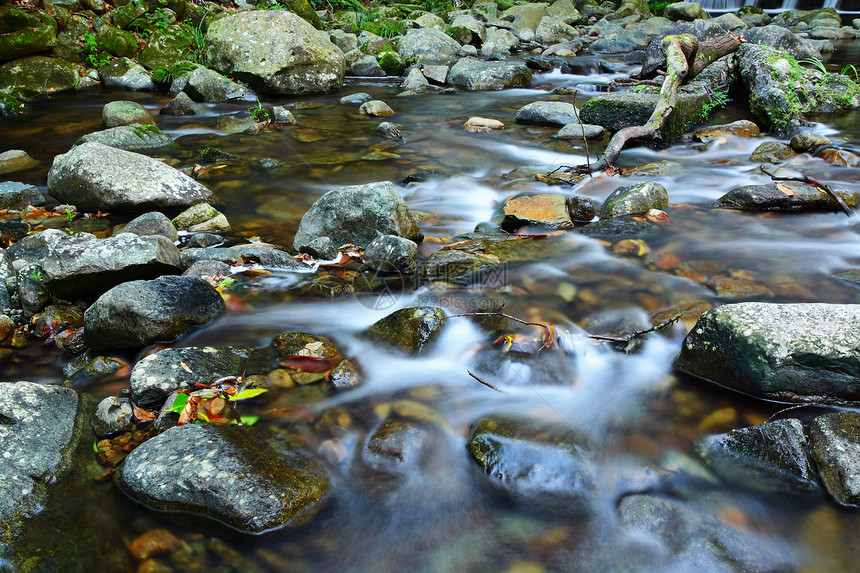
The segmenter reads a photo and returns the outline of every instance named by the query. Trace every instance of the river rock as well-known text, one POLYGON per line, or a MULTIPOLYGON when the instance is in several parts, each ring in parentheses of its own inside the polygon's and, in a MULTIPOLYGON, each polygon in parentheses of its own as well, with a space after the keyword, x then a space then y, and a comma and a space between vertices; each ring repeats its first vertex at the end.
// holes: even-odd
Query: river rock
POLYGON ((69 469, 80 430, 80 398, 74 390, 65 387, 27 382, 0 382, 0 474, 0 552, 14 541, 13 533, 27 512, 37 511, 47 492, 47 486, 69 469))
POLYGON ((43 197, 36 186, 12 181, 0 182, 0 209, 22 209, 29 205, 42 205, 45 201, 43 197))
POLYGON ((397 124, 390 122, 383 122, 376 126, 376 133, 379 135, 388 139, 398 139, 402 140, 403 138, 402 134, 397 124))
POLYGON ((519 46, 519 40, 513 33, 508 30, 500 28, 490 28, 487 32, 487 37, 480 50, 480 54, 484 57, 489 57, 495 54, 505 56, 510 55, 513 50, 519 46))
POLYGON ((752 28, 768 26, 772 18, 761 8, 751 5, 745 5, 738 9, 735 14, 752 28))
POLYGON ((258 99, 256 95, 251 89, 224 76, 216 71, 201 66, 192 71, 183 90, 194 100, 209 103, 236 102, 252 102, 258 99))
POLYGON ((446 323, 446 314, 441 308, 433 307, 411 307, 396 311, 368 327, 366 334, 370 337, 389 346, 412 354, 416 354, 431 346, 439 336, 446 323))
POLYGON ((451 18, 450 27, 461 27, 470 32, 470 37, 468 41, 461 43, 466 44, 473 44, 479 48, 486 39, 487 31, 485 26, 474 14, 468 13, 460 13, 451 18))
POLYGON ((831 140, 825 136, 817 133, 809 129, 802 129, 791 138, 790 143, 791 148, 797 153, 812 152, 820 147, 831 144, 831 140))
POLYGON ((355 57, 349 58, 350 54, 345 54, 349 75, 363 77, 385 77, 386 73, 374 56, 365 54, 357 50, 352 53, 358 52, 355 57))
POLYGON ((64 92, 73 91, 78 85, 80 77, 75 67, 69 63, 60 59, 41 56, 28 56, 0 65, 0 90, 10 97, 24 101, 29 101, 64 92))
POLYGON ((97 28, 95 38, 99 49, 113 56, 133 58, 140 49, 140 45, 135 37, 131 32, 111 26, 101 26, 97 28))
POLYGON ((837 11, 831 7, 831 8, 812 10, 804 10, 792 9, 781 12, 774 17, 772 21, 772 25, 788 28, 792 28, 804 24, 809 24, 811 28, 817 19, 819 26, 826 22, 832 27, 841 27, 841 19, 837 11))
POLYGON ((148 68, 153 69, 160 66, 167 67, 190 58, 189 49, 192 42, 190 26, 182 25, 175 25, 165 28, 153 28, 145 47, 141 50, 136 59, 140 64, 148 68))
POLYGON ((372 241, 365 250, 362 257, 363 262, 373 270, 387 272, 397 271, 408 273, 413 273, 417 270, 418 260, 418 247, 415 242, 405 238, 391 235, 381 235, 372 241))
POLYGON ((184 92, 180 92, 176 97, 166 104, 159 112, 162 115, 174 116, 187 115, 199 115, 206 112, 206 108, 195 102, 184 92))
POLYGON ((605 135, 605 131, 603 127, 598 125, 583 124, 578 122, 567 124, 560 129, 556 136, 558 139, 573 140, 601 140, 605 135))
POLYGON ((261 533, 275 529, 300 525, 312 517, 319 509, 329 485, 329 480, 321 466, 303 453, 280 454, 266 446, 266 439, 255 428, 221 424, 188 424, 172 428, 147 441, 129 454, 114 480, 126 495, 145 506, 171 514, 177 513, 194 521, 203 516, 245 533, 261 533))
POLYGON ((421 240, 416 218, 390 181, 338 188, 327 193, 315 202, 302 218, 293 245, 294 250, 301 252, 310 252, 312 240, 328 236, 334 249, 316 255, 329 259, 334 258, 336 248, 346 243, 367 246, 380 234, 388 234, 415 240, 421 240))
POLYGON ((150 74, 139 64, 125 57, 113 59, 98 69, 102 81, 105 86, 114 86, 134 90, 144 90, 151 91, 156 89, 156 85, 152 80, 150 74))
POLYGON ((586 449, 586 440, 569 429, 536 427, 524 421, 500 418, 485 418, 476 422, 467 445, 468 451, 488 477, 506 490, 526 496, 551 497, 542 501, 551 503, 559 497, 584 497, 594 488, 595 470, 586 449))
POLYGON ((860 447, 860 414, 851 411, 826 414, 815 418, 810 427, 810 434, 812 454, 818 466, 822 481, 828 491, 839 504, 856 507, 860 504, 860 447))
POLYGON ((814 402, 834 404, 857 402, 860 398, 860 305, 818 304, 777 304, 751 302, 725 305, 704 313, 684 341, 675 365, 682 371, 761 398, 791 402, 814 402))
POLYGON ((615 34, 608 34, 589 45, 589 49, 598 54, 623 54, 645 49, 651 42, 652 36, 642 31, 634 29, 630 30, 621 29, 615 34))
POLYGON ((470 117, 464 124, 464 130, 471 133, 490 133, 499 130, 504 129, 504 124, 500 121, 495 119, 479 117, 470 117))
POLYGON ((271 245, 251 243, 232 247, 221 247, 187 248, 182 251, 180 259, 182 268, 186 269, 198 261, 219 261, 232 266, 259 265, 266 267, 308 272, 310 267, 292 257, 288 252, 271 245))
POLYGON ((571 123, 578 123, 576 111, 572 103, 561 102, 533 102, 518 109, 515 121, 522 124, 545 125, 562 127, 571 123))
MULTIPOLYGON (((841 211, 840 206, 824 191, 810 184, 799 182, 788 181, 761 185, 752 185, 740 187, 732 190, 720 198, 714 203, 715 207, 750 210, 795 211, 841 211)), ((849 191, 836 189, 837 193, 849 207, 855 208, 858 203, 857 195, 849 191)))
POLYGON ((85 135, 78 140, 77 144, 93 142, 128 151, 153 154, 176 152, 178 148, 176 143, 152 124, 133 124, 131 125, 124 125, 90 133, 85 135))
POLYGON ((643 214, 652 209, 665 209, 668 205, 668 193, 662 185, 649 181, 644 181, 631 186, 619 187, 608 196, 598 214, 601 219, 608 219, 621 216, 643 214))
POLYGON ((860 108, 860 85, 839 74, 824 74, 819 71, 802 68, 783 52, 766 49, 747 42, 739 47, 737 58, 741 81, 750 94, 750 109, 769 130, 779 134, 795 132, 804 115, 814 113, 832 113, 860 108))
POLYGON ((529 196, 518 196, 507 199, 502 207, 504 218, 501 225, 506 228, 525 225, 535 225, 559 229, 567 229, 575 227, 568 211, 567 198, 560 194, 540 194, 529 196))
POLYGON ((130 430, 133 426, 135 419, 131 403, 126 399, 124 400, 118 397, 111 396, 102 400, 98 405, 90 423, 97 437, 104 437, 109 436, 130 430))
POLYGON ((155 211, 138 216, 123 227, 120 232, 125 233, 129 233, 141 236, 161 235, 168 238, 171 242, 175 242, 178 238, 178 234, 176 229, 170 219, 166 217, 163 213, 155 211))
POLYGON ((371 100, 360 105, 359 110, 358 110, 360 114, 372 117, 389 116, 394 114, 394 112, 390 106, 381 100, 371 100))
POLYGON ((790 31, 783 27, 774 25, 766 25, 768 26, 756 27, 744 32, 743 37, 747 42, 759 45, 772 47, 787 53, 797 60, 808 58, 821 58, 821 53, 810 42, 794 34, 790 31))
POLYGON ((0 175, 30 169, 38 165, 39 161, 33 159, 24 150, 8 150, 0 154, 0 175))
POLYGON ((85 332, 87 344, 94 349, 119 348, 136 348, 157 342, 171 341, 192 327, 204 324, 218 317, 225 309, 225 303, 216 289, 203 280, 192 277, 165 276, 151 281, 134 281, 123 283, 107 291, 85 312, 85 332))
POLYGON ((591 238, 605 240, 613 243, 623 239, 636 239, 649 240, 658 237, 661 233, 659 226, 651 221, 644 221, 623 217, 605 219, 584 225, 581 230, 582 234, 591 238))
POLYGON ((56 20, 44 12, 25 12, 17 8, 9 6, 0 6, 0 59, 0 63, 21 58, 29 55, 47 51, 55 45, 58 28, 56 20))
POLYGON ((527 87, 531 82, 531 72, 526 65, 520 62, 483 61, 472 58, 462 58, 452 67, 446 81, 457 88, 472 91, 500 90, 518 87, 527 87))
POLYGON ((179 171, 160 162, 142 155, 93 142, 77 146, 66 154, 55 157, 53 165, 48 174, 48 191, 56 199, 74 204, 80 209, 90 211, 128 211, 161 208, 185 207, 208 200, 212 195, 211 191, 179 171))
POLYGON ((756 426, 733 430, 727 434, 710 437, 697 445, 697 450, 721 479, 730 484, 744 488, 772 494, 799 493, 815 493, 820 491, 808 448, 803 425, 798 419, 783 419, 756 426))
POLYGON ((283 10, 259 10, 238 13, 215 21, 209 26, 207 34, 207 54, 213 68, 221 72, 246 81, 261 91, 278 95, 298 95, 330 92, 342 87, 346 66, 343 54, 328 38, 327 34, 319 32, 299 16, 283 10))
POLYGON ((700 3, 696 2, 677 2, 667 6, 664 10, 664 17, 671 20, 693 21, 698 19, 707 20, 709 15, 705 12, 700 3))
POLYGON ((44 274, 42 283, 49 293, 67 299, 83 296, 94 296, 116 285, 130 280, 157 277, 165 273, 177 272, 180 262, 179 251, 168 238, 160 236, 137 237, 129 235, 121 237, 113 237, 105 239, 65 243, 52 248, 42 263, 44 274))
POLYGON ((148 125, 155 125, 155 118, 141 105, 132 101, 113 101, 104 106, 102 112, 102 120, 105 127, 110 128, 135 124, 148 125))
POLYGON ((760 129, 756 124, 748 120, 739 120, 729 124, 710 126, 697 130, 693 135, 693 139, 706 143, 730 136, 748 138, 760 135, 760 129))
POLYGON ((401 84, 401 88, 410 92, 420 92, 429 89, 430 85, 428 81, 418 67, 413 67, 409 72, 404 80, 401 84))
POLYGON ((169 394, 176 390, 193 388, 195 382, 210 383, 222 377, 267 372, 268 362, 263 366, 258 366, 261 362, 254 348, 241 346, 229 346, 225 347, 201 347, 167 348, 145 357, 138 362, 132 370, 129 381, 134 402, 140 406, 148 408, 161 406, 169 394))
POLYGON ((461 47, 459 43, 447 35, 441 29, 434 27, 411 29, 400 39, 397 49, 399 55, 405 60, 412 60, 418 63, 435 64, 451 64, 456 60, 456 56, 461 47))
POLYGON ((785 160, 795 156, 794 151, 787 145, 783 143, 771 141, 760 144, 752 153, 750 157, 751 161, 762 163, 771 163, 778 164, 785 160))

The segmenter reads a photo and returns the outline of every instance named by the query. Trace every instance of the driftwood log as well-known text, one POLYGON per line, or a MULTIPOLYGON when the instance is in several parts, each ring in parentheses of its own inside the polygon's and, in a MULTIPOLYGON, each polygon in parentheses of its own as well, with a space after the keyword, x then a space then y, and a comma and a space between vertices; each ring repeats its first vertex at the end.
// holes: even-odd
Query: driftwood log
POLYGON ((611 168, 626 145, 632 140, 655 140, 660 138, 660 131, 675 109, 678 89, 682 84, 691 80, 701 73, 706 67, 720 58, 736 51, 742 40, 733 34, 729 34, 704 42, 700 45, 697 38, 689 34, 666 36, 661 43, 661 47, 667 59, 666 75, 663 81, 657 104, 650 118, 644 125, 627 127, 619 130, 611 138, 602 158, 597 163, 567 167, 562 170, 569 173, 587 174, 611 168))

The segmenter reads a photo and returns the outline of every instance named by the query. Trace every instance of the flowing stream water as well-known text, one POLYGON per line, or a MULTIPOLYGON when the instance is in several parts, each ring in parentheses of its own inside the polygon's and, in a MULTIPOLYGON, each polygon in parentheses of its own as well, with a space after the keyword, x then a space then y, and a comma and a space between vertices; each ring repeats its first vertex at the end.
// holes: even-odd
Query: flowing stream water
MULTIPOLYGON (((621 167, 666 161, 658 175, 598 176, 570 187, 549 187, 533 178, 557 167, 585 162, 585 146, 554 138, 557 128, 517 125, 516 109, 535 100, 572 101, 549 92, 559 86, 577 87, 579 105, 619 75, 602 72, 592 59, 581 59, 589 75, 537 74, 530 88, 490 93, 430 94, 399 98, 398 79, 349 79, 341 91, 330 95, 266 101, 291 107, 298 123, 256 135, 225 135, 214 128, 216 115, 248 107, 228 104, 208 105, 205 116, 156 118, 160 128, 180 144, 177 167, 192 166, 206 146, 238 157, 200 175, 239 237, 256 237, 289 247, 302 214, 324 192, 338 186, 384 180, 398 181, 415 172, 432 169, 445 176, 398 187, 412 209, 429 212, 420 229, 429 238, 453 237, 486 220, 504 198, 524 191, 586 195, 599 203, 616 188, 650 178, 669 191, 671 221, 645 254, 620 254, 575 233, 567 235, 564 253, 505 268, 503 289, 474 284, 442 291, 409 279, 392 292, 320 297, 293 274, 279 273, 240 279, 230 291, 240 300, 227 314, 181 339, 175 345, 264 345, 277 333, 298 329, 332 338, 363 367, 364 383, 357 389, 321 396, 316 391, 272 397, 277 406, 307 407, 318 431, 303 438, 332 467, 332 499, 323 512, 297 531, 250 537, 177 525, 126 500, 111 483, 67 485, 31 524, 45 551, 68 544, 83 548, 91 570, 128 570, 125 544, 153 526, 171 529, 197 551, 175 570, 244 571, 479 571, 668 570, 671 550, 646 531, 633 535, 619 529, 616 505, 631 468, 652 465, 698 476, 682 493, 692 507, 739 530, 781 570, 856 571, 860 514, 822 500, 771 499, 720 485, 696 458, 693 444, 707 435, 763 422, 784 406, 755 400, 676 374, 671 367, 686 331, 708 306, 736 301, 860 303, 860 288, 832 275, 860 267, 860 216, 837 213, 761 214, 709 209, 709 203, 737 186, 769 182, 748 155, 767 138, 725 138, 706 147, 687 138, 664 150, 632 149, 621 154, 621 167), (532 501, 500 495, 470 457, 464 445, 473 422, 489 414, 511 414, 577 428, 593 439, 600 461, 598 493, 581 504, 532 501), (523 364, 494 380, 504 392, 496 392, 468 377, 480 348, 492 342, 467 319, 451 319, 434 348, 416 358, 403 358, 366 342, 357 333, 395 309, 421 303, 443 305, 451 315, 505 305, 506 312, 531 320, 548 321, 570 333, 564 355, 544 369, 523 364), (439 421, 449 431, 423 452, 421 462, 398 483, 373 488, 351 464, 362 444, 391 410, 419 411, 439 421), (356 105, 338 104, 340 96, 363 91, 390 104, 404 140, 381 139, 374 131, 380 120, 359 116, 356 105), (624 352, 574 335, 584 331, 609 333, 640 328, 684 310, 682 323, 639 340, 624 352), (472 115, 503 120, 506 129, 492 134, 465 134, 462 123, 472 115), (91 528, 71 531, 62 524, 81 513, 91 516, 91 528), (730 286, 718 296, 713 278, 722 276, 730 286)), ((118 99, 136 100, 154 113, 170 99, 166 94, 101 91, 55 98, 40 105, 35 117, 2 125, 4 149, 25 149, 42 164, 11 178, 44 186, 53 155, 66 152, 81 135, 101 128, 102 105, 118 99)), ((57 383, 68 356, 35 344, 7 360, 3 378, 57 383)), ((814 128, 841 147, 860 152, 860 113, 815 119, 814 128)), ((860 171, 802 155, 794 161, 817 179, 860 192, 860 171)), ((128 379, 109 377, 77 387, 95 398, 119 392, 128 379)), ((710 123, 725 123, 749 116, 740 101, 714 113, 710 123)), ((291 423, 265 410, 259 423, 290 428, 291 423)), ((429 240, 420 247, 424 257, 443 244, 429 240)), ((601 144, 589 144, 592 160, 602 150, 601 144)), ((678 570, 688 570, 694 559, 678 562, 678 570)), ((123 219, 98 220, 105 226, 123 219)))

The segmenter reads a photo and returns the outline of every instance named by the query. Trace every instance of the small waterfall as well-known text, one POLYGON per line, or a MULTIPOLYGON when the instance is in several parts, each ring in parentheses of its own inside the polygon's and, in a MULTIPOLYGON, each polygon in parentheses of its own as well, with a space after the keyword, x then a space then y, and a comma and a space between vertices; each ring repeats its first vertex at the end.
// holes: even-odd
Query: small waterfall
POLYGON ((832 8, 838 10, 839 0, 825 0, 823 7, 824 8, 832 8))
MULTIPOLYGON (((755 5, 757 0, 698 0, 704 10, 709 11, 729 12, 738 10, 745 5, 755 5)), ((795 2, 798 0, 788 0, 795 2)))
POLYGON ((785 11, 792 10, 793 10, 797 8, 797 0, 785 0, 783 3, 782 9, 787 10, 785 11))

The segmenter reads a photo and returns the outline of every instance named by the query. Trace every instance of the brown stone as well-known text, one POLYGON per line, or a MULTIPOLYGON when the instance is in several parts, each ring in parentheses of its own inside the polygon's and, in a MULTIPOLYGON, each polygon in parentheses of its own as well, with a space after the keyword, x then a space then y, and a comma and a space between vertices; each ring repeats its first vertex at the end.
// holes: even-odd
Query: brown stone
POLYGON ((860 156, 848 150, 836 148, 826 148, 817 152, 814 156, 822 159, 830 164, 843 167, 856 167, 860 166, 860 156))
POLYGON ((496 130, 500 130, 504 128, 504 125, 501 121, 494 119, 479 117, 471 117, 465 122, 464 127, 465 131, 472 133, 488 133, 496 130))
POLYGON ((754 137, 760 135, 760 128, 754 123, 747 120, 739 120, 729 124, 706 127, 696 131, 693 135, 694 139, 707 143, 711 141, 729 136, 742 137, 754 137))
POLYGON ((564 195, 558 194, 538 194, 540 195, 515 197, 506 201, 504 208, 505 218, 512 218, 526 224, 532 224, 554 228, 573 228, 574 226, 567 209, 567 201, 564 195))

